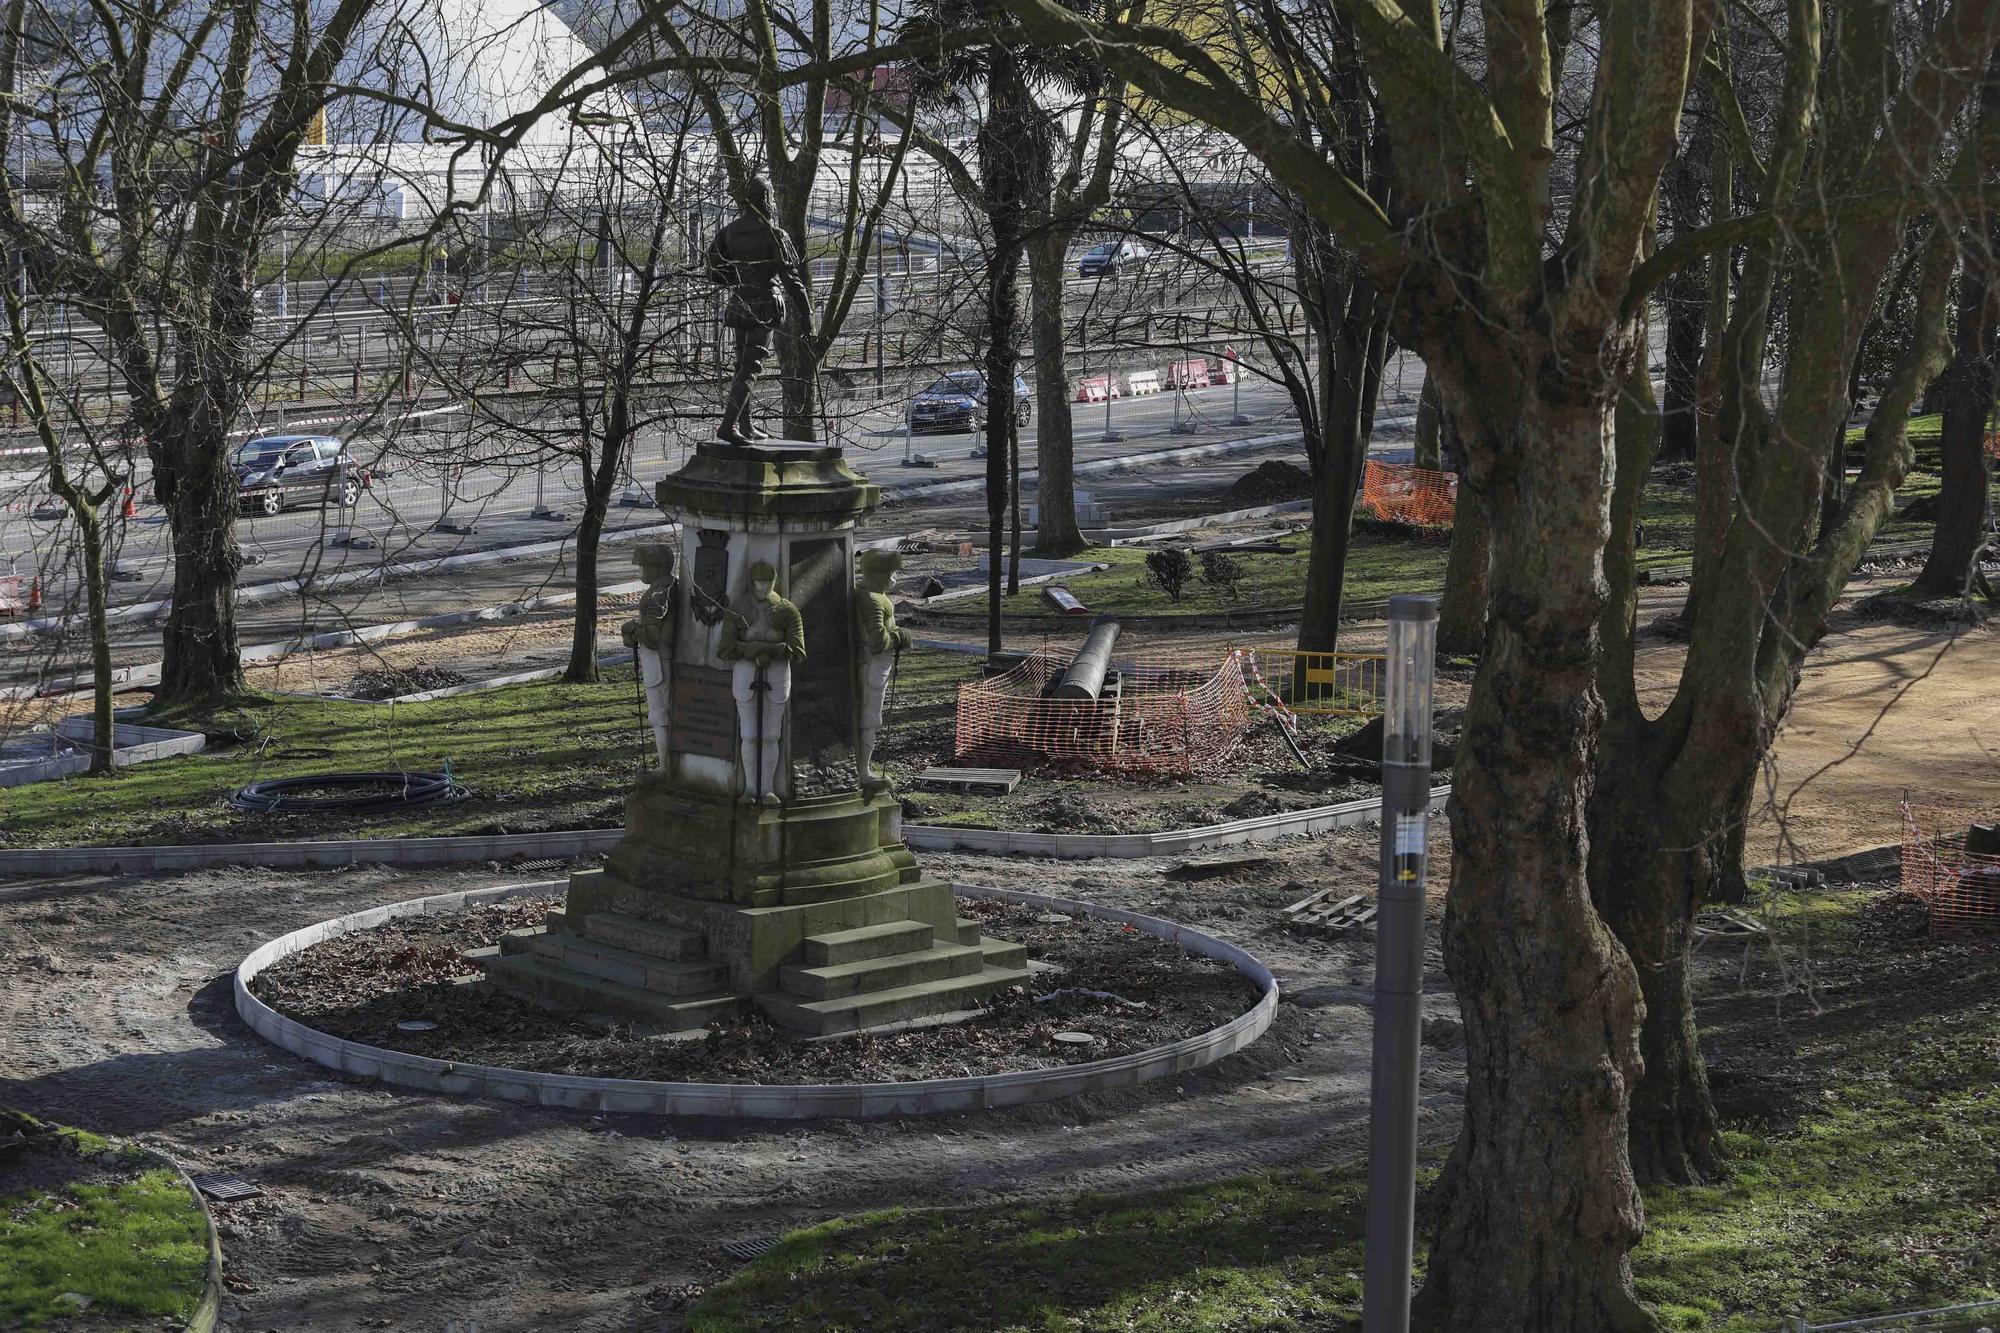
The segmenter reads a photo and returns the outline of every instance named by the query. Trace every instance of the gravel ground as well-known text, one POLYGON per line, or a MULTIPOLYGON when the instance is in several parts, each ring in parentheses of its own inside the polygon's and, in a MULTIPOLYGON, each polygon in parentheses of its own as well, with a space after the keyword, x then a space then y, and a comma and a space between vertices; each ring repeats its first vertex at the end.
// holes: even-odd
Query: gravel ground
MULTIPOLYGON (((509 880, 505 872, 217 870, 156 879, 97 877, 0 885, 0 1103, 152 1143, 194 1170, 231 1170, 264 1187, 264 1200, 218 1207, 231 1286, 225 1326, 231 1330, 391 1328, 421 1332, 674 1329, 691 1292, 738 1265, 723 1247, 861 1209, 1049 1197, 1214 1179, 1263 1166, 1349 1159, 1365 1147, 1370 945, 1293 937, 1275 925, 1275 911, 1314 884, 1370 885, 1375 873, 1371 830, 1271 845, 1276 864, 1243 879, 1171 884, 1165 859, 1096 866, 969 857, 927 857, 930 871, 964 882, 1044 889, 1152 912, 1243 943, 1277 970, 1287 994, 1272 1030, 1249 1050, 1207 1069, 1129 1092, 976 1116, 781 1126, 585 1114, 411 1094, 344 1080, 261 1042, 233 1015, 229 972, 254 945, 300 925, 380 903, 509 880)), ((1463 1051, 1441 1046, 1425 1061, 1425 1134, 1441 1143, 1456 1127, 1463 1051)), ((1434 956, 1434 1015, 1455 1013, 1434 956)))

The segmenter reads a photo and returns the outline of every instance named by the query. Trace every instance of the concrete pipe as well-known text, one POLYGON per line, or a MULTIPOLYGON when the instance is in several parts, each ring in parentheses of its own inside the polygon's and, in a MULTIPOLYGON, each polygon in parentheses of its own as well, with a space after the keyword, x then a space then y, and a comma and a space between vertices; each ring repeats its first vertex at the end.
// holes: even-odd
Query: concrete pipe
POLYGON ((1113 616, 1106 614, 1095 618, 1085 642, 1072 661, 1052 697, 1063 699, 1098 699, 1111 665, 1111 653, 1121 627, 1113 616))

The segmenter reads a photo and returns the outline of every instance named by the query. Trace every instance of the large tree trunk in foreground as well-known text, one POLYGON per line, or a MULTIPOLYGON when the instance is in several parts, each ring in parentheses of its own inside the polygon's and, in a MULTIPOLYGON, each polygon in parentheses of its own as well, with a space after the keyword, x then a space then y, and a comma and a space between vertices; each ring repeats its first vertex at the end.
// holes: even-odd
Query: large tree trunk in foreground
MULTIPOLYGON (((1627 1255, 1641 1234, 1643 1213, 1627 1155, 1626 1110, 1639 1067, 1639 988, 1631 963, 1589 900, 1587 813, 1601 710, 1595 678, 1598 623, 1604 600, 1597 562, 1604 543, 1605 404, 1528 401, 1517 408, 1519 438, 1485 441, 1477 453, 1533 472, 1516 484, 1488 488, 1493 520, 1492 618, 1455 768, 1451 808, 1452 876, 1443 932, 1445 959, 1465 1022, 1468 1072, 1463 1126, 1438 1188, 1440 1220, 1419 1305, 1425 1328, 1473 1333, 1537 1333, 1552 1329, 1649 1330, 1656 1326, 1633 1293, 1627 1255)), ((1461 430, 1494 429, 1485 395, 1447 384, 1446 396, 1461 430)))
POLYGON ((238 507, 235 483, 229 468, 224 424, 217 416, 198 421, 180 421, 178 441, 153 451, 156 480, 163 484, 170 518, 174 576, 171 611, 163 629, 161 680, 154 697, 156 705, 205 707, 239 695, 246 690, 234 617, 236 588, 243 557, 233 537, 238 507))
POLYGON ((1064 294, 1066 233, 1052 227, 1037 236, 1028 244, 1036 413, 1037 516, 1035 554, 1056 557, 1073 554, 1087 547, 1076 515, 1073 420, 1066 375, 1064 294))
POLYGON ((1598 905, 1635 967, 1645 1006, 1640 1042, 1643 1070, 1633 1090, 1629 1116, 1629 1150, 1634 1177, 1644 1183, 1693 1184, 1712 1178, 1723 1161, 1722 1143, 1697 1038, 1690 978, 1691 928, 1695 912, 1721 894, 1733 848, 1720 806, 1703 800, 1693 809, 1662 782, 1663 759, 1640 742, 1620 746, 1607 731, 1605 761, 1601 764, 1590 824, 1592 870, 1598 905))
POLYGON ((1485 638, 1491 554, 1491 535, 1483 501, 1471 490, 1461 470, 1440 609, 1437 649, 1444 656, 1477 656, 1482 650, 1485 638))

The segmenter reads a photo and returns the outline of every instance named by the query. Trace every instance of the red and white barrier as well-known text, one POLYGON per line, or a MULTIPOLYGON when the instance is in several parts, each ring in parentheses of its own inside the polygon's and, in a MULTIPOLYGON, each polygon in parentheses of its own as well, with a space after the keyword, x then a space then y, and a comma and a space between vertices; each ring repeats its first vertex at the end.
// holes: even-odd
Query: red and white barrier
POLYGON ((39 576, 17 575, 0 575, 0 615, 17 615, 33 613, 41 608, 42 602, 39 576))
POLYGON ((1139 396, 1163 392, 1163 387, 1160 372, 1148 370, 1128 373, 1126 384, 1127 393, 1132 396, 1139 396))
POLYGON ((1225 346, 1220 359, 1212 367, 1213 382, 1217 384, 1235 384, 1240 377, 1237 354, 1232 346, 1225 346))
POLYGON ((1099 375, 1079 378, 1074 402, 1102 402, 1122 396, 1117 383, 1108 375, 1099 375))
POLYGON ((1171 363, 1167 368, 1166 383, 1171 388, 1195 388, 1208 387, 1211 382, 1208 363, 1205 358, 1192 358, 1171 363))

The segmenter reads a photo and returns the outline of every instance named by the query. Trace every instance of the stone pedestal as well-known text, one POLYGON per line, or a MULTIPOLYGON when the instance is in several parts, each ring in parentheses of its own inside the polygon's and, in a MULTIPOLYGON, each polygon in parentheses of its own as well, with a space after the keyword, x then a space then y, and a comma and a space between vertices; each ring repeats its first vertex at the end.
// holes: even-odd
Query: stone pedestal
POLYGON ((638 784, 627 798, 626 835, 602 869, 573 874, 564 911, 542 930, 518 932, 498 947, 473 954, 493 984, 538 1002, 687 1029, 756 1004, 778 1022, 815 1034, 860 1030, 968 1009, 1027 975, 1021 947, 980 937, 976 924, 958 919, 949 885, 923 877, 900 837, 900 805, 891 795, 863 793, 855 768, 861 674, 856 641, 853 532, 856 521, 879 503, 879 489, 849 468, 838 448, 773 440, 756 448, 710 444, 657 488, 661 508, 682 514, 680 578, 673 622, 665 766, 638 784), (780 717, 752 708, 752 727, 777 724, 778 736, 746 736, 723 640, 728 606, 747 595, 750 569, 762 561, 775 569, 775 592, 798 608, 806 654, 789 668, 791 691, 780 717), (758 802, 745 777, 744 742, 777 741, 773 800, 758 802))

